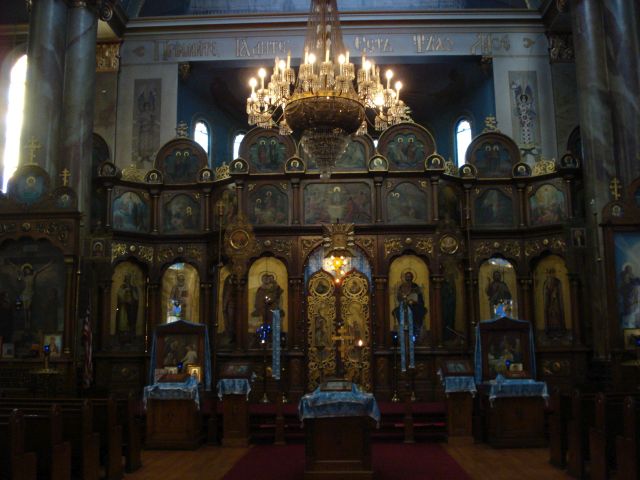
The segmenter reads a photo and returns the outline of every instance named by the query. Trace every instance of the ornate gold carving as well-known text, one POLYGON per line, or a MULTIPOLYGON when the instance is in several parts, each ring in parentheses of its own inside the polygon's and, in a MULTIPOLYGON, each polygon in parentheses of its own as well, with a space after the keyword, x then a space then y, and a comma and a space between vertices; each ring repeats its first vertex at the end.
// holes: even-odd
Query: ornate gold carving
POLYGON ((451 255, 457 252, 459 248, 459 243, 457 239, 452 235, 447 235, 442 236, 439 243, 439 247, 442 252, 446 254, 451 255))
POLYGON ((575 61, 575 54, 571 34, 549 33, 549 52, 551 63, 570 62, 575 61))
POLYGON ((138 169, 135 164, 131 164, 130 166, 123 169, 122 172, 122 180, 133 182, 144 183, 145 179, 146 171, 142 169, 138 169))
MULTIPOLYGON (((189 138, 189 125, 184 121, 179 121, 177 125, 175 130, 176 132, 176 138, 189 138)), ((184 152, 184 155, 187 155, 188 152, 184 152)))
POLYGON ((547 249, 556 252, 561 253, 566 251, 566 241, 561 237, 556 236, 552 237, 546 237, 542 239, 534 239, 525 241, 525 256, 528 257, 534 256, 547 249))
POLYGON ((421 188, 426 190, 428 185, 428 182, 424 180, 420 181, 420 186, 421 188))
POLYGON ((279 253, 286 257, 291 258, 292 254, 292 241, 283 239, 271 239, 262 241, 261 249, 279 253))
POLYGON ((394 254, 402 251, 402 240, 396 237, 394 238, 389 238, 384 240, 384 248, 385 258, 386 258, 394 254))
POLYGON ((306 237, 301 239, 302 255, 303 259, 306 259, 310 252, 320 245, 322 241, 322 237, 306 237))
POLYGON ((112 256, 111 258, 112 262, 118 258, 130 254, 132 254, 152 264, 154 255, 154 249, 150 246, 122 243, 112 243, 111 250, 112 256))
POLYGON ((354 227, 354 223, 339 224, 323 224, 323 246, 325 250, 325 256, 331 254, 337 256, 354 256, 355 236, 354 227))
POLYGON ((253 183, 249 183, 247 186, 247 190, 250 192, 252 192, 255 188, 256 185, 253 183))
POLYGON ((432 254, 433 252, 433 238, 429 237, 424 237, 419 239, 416 243, 416 249, 421 253, 428 254, 432 254))
POLYGON ((389 190, 393 189, 395 185, 393 180, 387 180, 386 184, 386 188, 389 190))
POLYGON ((542 361, 543 376, 567 376, 571 374, 571 362, 565 359, 559 360, 548 359, 542 361))
POLYGON ((119 69, 119 61, 120 57, 119 53, 120 47, 120 43, 98 43, 96 46, 96 72, 117 72, 119 69))
POLYGON ((458 170, 454 163, 452 159, 450 158, 450 159, 445 161, 445 173, 452 176, 457 176, 458 172, 458 170))
POLYGON ((495 132, 500 132, 500 131, 497 126, 497 120, 495 116, 486 116, 484 122, 485 126, 482 133, 495 132))
POLYGON ((289 186, 289 184, 285 182, 281 182, 283 183, 280 183, 280 186, 282 190, 287 191, 289 186))
POLYGON ((220 167, 216 167, 215 172, 215 179, 216 181, 223 180, 229 178, 230 178, 230 173, 229 166, 225 163, 223 163, 220 167))
POLYGON ((556 172, 556 164, 555 159, 546 159, 542 158, 541 160, 534 164, 532 171, 532 175, 535 176, 550 174, 556 172))
POLYGON ((370 259, 375 259, 375 237, 356 237, 355 244, 367 253, 370 259))
POLYGON ((176 247, 170 246, 165 246, 157 250, 156 255, 157 262, 165 263, 169 261, 173 261, 176 257, 188 257, 200 262, 204 259, 204 247, 197 245, 187 245, 185 246, 180 246, 176 247))
POLYGON ((242 278, 246 272, 247 262, 252 255, 258 251, 258 247, 253 230, 251 225, 242 215, 238 215, 230 222, 225 231, 224 240, 224 245, 225 253, 231 258, 232 264, 232 271, 236 278, 242 278))
POLYGON ((519 241, 509 240, 504 241, 484 241, 477 244, 475 249, 474 256, 476 261, 481 258, 487 258, 496 253, 501 253, 508 257, 517 258, 521 257, 521 247, 519 241))
POLYGON ((332 276, 321 269, 309 279, 309 295, 307 299, 307 336, 309 367, 308 385, 310 389, 315 389, 324 373, 335 372, 336 366, 335 350, 331 341, 334 331, 336 316, 335 293, 335 287, 332 276))

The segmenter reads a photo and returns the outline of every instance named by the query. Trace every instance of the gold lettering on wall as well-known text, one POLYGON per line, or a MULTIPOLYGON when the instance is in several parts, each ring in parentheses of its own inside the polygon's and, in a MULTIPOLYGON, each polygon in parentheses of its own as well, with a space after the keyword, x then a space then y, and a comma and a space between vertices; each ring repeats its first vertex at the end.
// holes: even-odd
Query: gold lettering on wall
POLYGON ((236 38, 236 57, 245 58, 252 57, 273 56, 277 54, 286 55, 291 49, 289 41, 275 40, 262 40, 250 45, 246 38, 236 38))
POLYGON ((510 51, 510 39, 508 33, 501 36, 495 36, 491 33, 478 33, 475 41, 471 46, 470 53, 473 55, 492 55, 496 51, 510 51))
POLYGON ((416 48, 416 53, 423 53, 441 51, 452 51, 454 44, 453 39, 447 36, 443 36, 436 34, 415 34, 413 37, 413 41, 416 48))
POLYGON ((218 56, 216 41, 206 40, 197 40, 195 41, 177 41, 161 43, 162 60, 201 57, 214 57, 218 56))
POLYGON ((389 39, 384 37, 378 37, 356 36, 354 40, 354 44, 356 52, 361 53, 372 54, 388 52, 392 52, 394 51, 389 39))

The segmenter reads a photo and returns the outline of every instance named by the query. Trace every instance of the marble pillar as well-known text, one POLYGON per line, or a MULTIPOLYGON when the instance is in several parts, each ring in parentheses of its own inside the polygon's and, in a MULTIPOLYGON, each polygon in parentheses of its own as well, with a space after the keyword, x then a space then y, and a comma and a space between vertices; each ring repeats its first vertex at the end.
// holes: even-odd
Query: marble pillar
POLYGON ((35 163, 41 166, 53 177, 57 174, 56 167, 58 155, 61 118, 61 105, 63 94, 66 36, 67 6, 64 0, 33 0, 30 16, 25 101, 23 126, 21 140, 23 147, 33 138, 39 145, 38 149, 30 151, 22 148, 20 164, 35 163))
POLYGON ((67 169, 71 172, 71 187, 77 192, 80 211, 89 212, 89 201, 91 174, 93 119, 95 85, 97 21, 96 13, 84 1, 72 1, 68 10, 66 63, 64 85, 63 114, 63 125, 61 133, 61 148, 58 167, 60 171, 67 169))
POLYGON ((618 175, 614 160, 613 144, 612 115, 609 96, 609 82, 606 65, 606 51, 603 15, 603 2, 599 0, 574 0, 572 4, 572 16, 578 96, 578 104, 583 151, 583 161, 585 196, 589 205, 587 213, 588 250, 585 265, 586 284, 589 290, 585 293, 591 304, 587 314, 591 316, 591 323, 593 327, 593 342, 596 359, 605 359, 609 358, 609 336, 607 290, 604 267, 599 252, 602 248, 603 238, 600 226, 602 208, 611 200, 608 187, 609 181, 618 175))
POLYGON ((614 157, 618 165, 618 175, 624 186, 640 175, 640 56, 640 5, 637 1, 623 0, 607 0, 602 6, 605 33, 606 55, 610 92, 614 145, 614 157))

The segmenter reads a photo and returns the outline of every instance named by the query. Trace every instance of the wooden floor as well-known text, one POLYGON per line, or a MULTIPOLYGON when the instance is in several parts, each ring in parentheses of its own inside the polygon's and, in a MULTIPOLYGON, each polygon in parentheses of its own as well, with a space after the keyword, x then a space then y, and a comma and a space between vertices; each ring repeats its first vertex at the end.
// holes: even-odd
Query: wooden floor
MULTIPOLYGON (((571 478, 562 471, 551 466, 548 462, 548 449, 494 449, 486 445, 449 446, 445 444, 444 448, 473 479, 511 480, 515 478, 519 480, 560 479, 571 478)), ((213 480, 220 480, 248 449, 244 448, 226 448, 210 446, 204 446, 195 451, 143 451, 143 468, 135 473, 126 475, 126 480, 198 480, 202 479, 213 480)))

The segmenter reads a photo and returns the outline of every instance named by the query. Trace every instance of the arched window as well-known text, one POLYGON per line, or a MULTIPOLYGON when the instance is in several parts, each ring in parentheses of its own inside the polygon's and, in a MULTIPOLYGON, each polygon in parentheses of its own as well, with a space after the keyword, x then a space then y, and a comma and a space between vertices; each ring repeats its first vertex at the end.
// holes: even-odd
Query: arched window
POLYGON ((3 166, 4 164, 2 191, 6 192, 8 181, 15 171, 18 166, 20 151, 20 140, 23 121, 23 116, 26 74, 27 68, 27 55, 22 55, 15 63, 11 70, 8 97, 9 100, 6 120, 5 141, 5 147, 3 155, 3 166))
POLYGON ((210 144, 210 135, 209 128, 205 122, 201 120, 198 120, 195 125, 194 132, 194 141, 198 143, 205 151, 209 156, 210 144))
POLYGON ((460 166, 465 163, 465 153, 472 140, 472 135, 471 124, 469 120, 465 118, 461 118, 456 124, 455 137, 455 144, 457 165, 460 166))
POLYGON ((244 133, 240 133, 235 135, 233 145, 233 157, 231 158, 235 159, 239 157, 239 153, 240 145, 243 140, 245 136, 245 134, 244 133))

